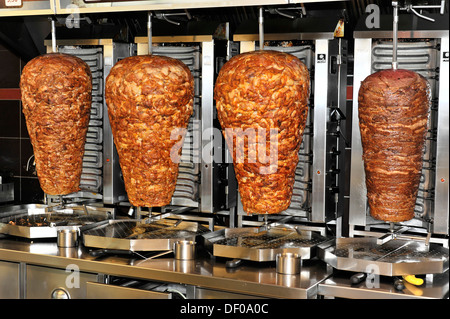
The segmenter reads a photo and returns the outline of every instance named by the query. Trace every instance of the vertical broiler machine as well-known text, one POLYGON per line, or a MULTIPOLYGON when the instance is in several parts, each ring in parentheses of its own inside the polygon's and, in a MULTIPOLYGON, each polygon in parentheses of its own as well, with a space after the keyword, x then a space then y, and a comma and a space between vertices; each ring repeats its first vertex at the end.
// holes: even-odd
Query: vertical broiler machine
MULTIPOLYGON (((346 112, 347 43, 345 39, 335 36, 335 28, 342 22, 338 19, 332 19, 324 24, 318 25, 318 18, 301 18, 296 20, 280 21, 265 20, 264 50, 275 50, 289 53, 297 57, 307 65, 311 79, 311 92, 309 104, 309 116, 300 149, 293 196, 290 207, 281 215, 293 216, 306 222, 324 224, 331 221, 336 222, 343 214, 343 207, 338 205, 343 200, 344 191, 338 192, 345 184, 345 142, 349 133, 346 120, 346 112), (282 24, 288 30, 276 33, 270 28, 282 24)), ((244 26, 234 34, 234 40, 240 43, 240 53, 261 49, 259 35, 249 33, 248 26, 244 26)), ((239 225, 245 224, 247 215, 239 204, 238 214, 239 218, 239 225)))
POLYGON ((152 34, 150 29, 146 36, 138 36, 134 39, 137 46, 137 55, 151 54, 172 57, 183 61, 190 69, 194 77, 195 94, 194 99, 194 113, 190 120, 187 133, 182 150, 178 181, 172 201, 173 205, 188 207, 194 207, 197 212, 224 214, 228 215, 235 210, 236 189, 232 165, 223 160, 225 153, 223 139, 216 127, 216 119, 213 98, 214 82, 219 63, 227 54, 227 46, 221 44, 228 41, 228 23, 205 23, 202 28, 196 27, 203 30, 200 34, 177 34, 163 35, 152 34))
MULTIPOLYGON (((132 54, 132 48, 130 44, 116 42, 106 34, 104 38, 90 39, 81 39, 65 37, 55 40, 56 20, 52 20, 52 40, 44 40, 48 52, 58 52, 73 55, 82 59, 89 66, 92 76, 92 101, 83 159, 80 186, 80 191, 63 196, 44 194, 44 204, 29 204, 12 206, 3 208, 1 212, 2 217, 0 224, 1 233, 33 239, 46 238, 56 238, 59 230, 69 227, 79 229, 82 225, 93 224, 99 220, 106 221, 115 217, 115 207, 108 204, 115 204, 126 200, 126 195, 121 176, 117 154, 115 150, 104 102, 104 87, 105 79, 115 62, 132 54)), ((31 167, 32 156, 28 161, 31 167)))
POLYGON ((289 53, 299 58, 308 68, 311 79, 311 93, 309 103, 307 122, 299 152, 299 162, 295 172, 295 182, 290 208, 278 214, 250 214, 244 211, 239 195, 237 205, 237 227, 225 229, 205 235, 207 246, 215 256, 230 258, 226 266, 233 267, 238 265, 244 260, 260 262, 275 260, 277 255, 288 253, 298 254, 302 259, 313 259, 316 255, 316 246, 330 240, 329 233, 341 233, 341 221, 345 207, 345 173, 348 168, 346 164, 346 142, 350 137, 346 117, 347 44, 345 39, 335 37, 334 32, 336 28, 342 21, 331 19, 325 23, 313 18, 265 19, 260 10, 259 21, 250 20, 243 23, 236 31, 233 38, 234 45, 238 46, 240 53, 262 49, 279 51, 289 53), (258 31, 258 24, 263 32, 258 31))
POLYGON ((113 40, 113 36, 104 38, 84 39, 61 37, 56 40, 45 40, 49 52, 55 51, 55 43, 58 52, 75 55, 82 59, 90 66, 93 77, 93 102, 87 137, 79 192, 62 197, 46 195, 50 205, 67 204, 71 202, 86 202, 90 204, 111 207, 128 208, 128 216, 119 216, 121 220, 109 220, 97 225, 91 225, 82 229, 84 244, 89 247, 127 252, 171 250, 174 242, 181 239, 195 239, 198 234, 214 228, 215 216, 220 215, 226 225, 235 210, 236 192, 232 167, 230 163, 214 162, 212 158, 219 152, 224 152, 221 134, 214 133, 213 91, 215 66, 223 51, 215 49, 215 42, 227 39, 227 24, 212 23, 206 24, 193 22, 188 29, 203 30, 198 34, 186 35, 183 26, 178 27, 182 35, 174 35, 178 32, 165 35, 159 28, 157 33, 152 32, 151 14, 149 14, 148 34, 142 37, 137 36, 134 43, 124 43, 113 40), (104 96, 104 85, 111 69, 119 60, 135 55, 149 54, 162 55, 180 60, 189 67, 194 79, 194 111, 189 123, 181 152, 178 178, 173 196, 170 204, 163 207, 134 207, 129 204, 120 167, 118 154, 114 144, 104 96))
MULTIPOLYGON (((202 154, 202 150, 209 149, 211 153, 214 147, 212 138, 213 112, 212 92, 215 67, 214 56, 214 32, 218 25, 213 26, 209 25, 205 31, 212 30, 210 34, 173 36, 152 36, 153 44, 152 54, 169 56, 180 60, 189 67, 194 77, 195 94, 194 99, 194 113, 190 120, 182 150, 177 184, 170 206, 187 208, 199 212, 210 213, 233 208, 233 188, 230 184, 229 196, 218 194, 216 183, 224 180, 228 171, 224 168, 214 170, 209 154, 202 154), (206 135, 201 132, 212 133, 206 135)), ((132 44, 114 41, 113 37, 95 39, 57 38, 58 52, 71 54, 79 57, 90 65, 93 76, 93 101, 83 162, 83 172, 80 185, 81 191, 63 198, 70 201, 70 197, 77 199, 96 199, 107 205, 126 204, 127 200, 117 152, 115 148, 104 98, 104 84, 111 69, 118 60, 134 55, 148 54, 148 36, 136 37, 136 43, 132 44)), ((52 50, 50 40, 45 40, 48 50, 52 50)), ((145 214, 144 208, 134 208, 141 209, 140 214, 145 214)))
MULTIPOLYGON (((400 17, 397 48, 398 66, 420 72, 430 83, 433 99, 415 218, 407 222, 392 224, 377 221, 370 217, 366 197, 361 142, 359 134, 357 96, 360 82, 369 74, 390 67, 393 52, 391 18, 382 21, 381 28, 373 30, 359 26, 354 34, 354 93, 352 110, 348 110, 346 101, 347 73, 347 41, 334 33, 342 24, 342 20, 307 18, 269 19, 242 23, 231 42, 225 24, 207 34, 152 35, 149 14, 149 30, 146 36, 136 37, 134 44, 117 42, 111 36, 93 39, 59 38, 55 41, 45 40, 49 52, 55 51, 55 43, 59 52, 76 55, 88 63, 93 75, 93 101, 84 157, 80 192, 64 197, 64 201, 92 200, 106 206, 127 205, 127 198, 110 127, 104 97, 104 83, 111 69, 118 60, 131 56, 149 53, 170 56, 181 60, 191 69, 195 83, 194 111, 183 147, 177 186, 170 206, 161 208, 159 216, 169 216, 173 211, 176 222, 162 222, 157 226, 202 233, 206 247, 215 256, 233 259, 226 266, 233 267, 245 259, 258 262, 273 261, 277 255, 287 252, 298 254, 303 259, 311 259, 317 256, 335 269, 361 273, 373 272, 377 275, 392 276, 447 273, 447 292, 448 288, 448 237, 449 233, 448 166, 448 17, 435 16, 446 28, 436 29, 435 24, 410 15, 400 17), (231 159, 221 133, 213 100, 214 81, 222 63, 233 55, 259 49, 277 50, 293 54, 305 63, 311 75, 311 91, 307 124, 300 149, 291 204, 287 210, 275 215, 252 215, 244 211, 240 202, 231 159), (225 218, 224 228, 211 232, 192 224, 189 220, 209 223, 209 230, 213 230, 217 216, 225 218), (184 227, 179 227, 179 220, 188 220, 184 227)), ((86 229, 87 247, 140 250, 171 250, 171 245, 153 245, 133 229, 120 236, 126 243, 105 239, 107 230, 119 222, 107 220, 86 229)), ((151 209, 136 208, 136 221, 147 212, 150 221, 155 220, 151 209)), ((48 205, 62 200, 50 196, 48 205)))
MULTIPOLYGON (((104 204, 126 204, 126 196, 106 111, 102 88, 110 69, 118 60, 134 54, 141 55, 149 53, 174 57, 184 62, 191 70, 195 80, 194 113, 190 121, 182 151, 177 186, 170 207, 164 207, 161 212, 175 212, 180 219, 207 220, 213 230, 212 218, 224 216, 228 226, 216 232, 204 235, 206 245, 214 256, 229 258, 234 260, 271 261, 281 252, 293 252, 305 259, 315 258, 317 245, 330 240, 329 229, 336 234, 341 232, 341 222, 345 206, 345 189, 348 166, 346 144, 350 135, 350 128, 346 120, 347 43, 343 38, 335 38, 334 30, 343 22, 337 19, 325 25, 317 19, 291 19, 282 23, 286 26, 284 33, 274 33, 271 29, 281 22, 271 19, 265 24, 264 39, 262 43, 258 33, 253 30, 258 24, 250 22, 235 33, 233 41, 229 41, 227 25, 216 26, 209 34, 182 35, 157 33, 152 28, 152 15, 149 14, 147 35, 135 37, 135 44, 116 43, 111 39, 57 39, 58 51, 76 55, 89 62, 100 91, 94 94, 94 113, 91 117, 82 175, 81 192, 72 196, 86 198, 100 198, 104 204), (213 94, 214 83, 221 64, 235 54, 259 49, 261 42, 265 49, 278 50, 293 54, 305 63, 311 75, 311 93, 307 126, 299 153, 299 161, 291 206, 281 214, 252 216, 243 211, 236 189, 236 183, 231 159, 222 135, 214 105, 213 94), (102 140, 90 140, 100 134, 102 140), (90 185, 91 181, 96 181, 97 189, 90 185), (100 115, 104 118, 91 118, 100 115)), ((105 245, 103 238, 107 226, 84 231, 85 245, 98 248, 115 247, 110 239, 105 245)), ((133 238, 116 247, 137 246, 134 230, 130 229, 119 236, 133 238)), ((136 218, 146 214, 145 208, 137 207, 136 218)), ((239 263, 229 262, 230 267, 239 263)), ((153 212, 148 208, 150 218, 153 212)))
MULTIPOLYGON (((111 69, 117 61, 132 55, 133 50, 131 45, 114 41, 112 36, 99 39, 79 39, 75 38, 57 39, 56 44, 58 52, 74 55, 80 58, 88 64, 92 72, 93 84, 91 112, 85 147, 85 153, 83 159, 83 167, 80 185, 80 192, 65 196, 65 200, 91 199, 98 200, 104 204, 115 204, 126 200, 126 194, 121 176, 118 155, 115 149, 104 98, 104 83, 111 69)), ((52 40, 46 40, 47 52, 53 52, 52 40)), ((50 202, 60 200, 57 198, 50 198, 50 202)))
POLYGON ((323 294, 355 298, 376 297, 371 294, 367 295, 362 292, 378 292, 367 288, 365 281, 370 276, 386 276, 393 279, 394 286, 399 292, 405 288, 405 279, 410 290, 423 294, 422 289, 432 290, 442 298, 448 291, 448 246, 449 224, 448 154, 448 115, 449 109, 448 100, 448 56, 449 44, 448 15, 427 15, 425 20, 422 15, 404 14, 395 16, 395 11, 402 8, 394 1, 394 28, 398 27, 397 36, 393 31, 392 16, 381 16, 380 28, 371 29, 366 26, 363 18, 354 31, 354 71, 350 185, 350 202, 348 220, 349 228, 345 238, 338 238, 330 245, 325 245, 320 248, 320 257, 336 269, 356 273, 339 288, 338 279, 332 280, 322 287, 323 294), (362 149, 358 115, 358 92, 362 81, 369 75, 378 71, 391 68, 395 61, 399 69, 412 70, 419 73, 429 82, 432 96, 423 160, 423 166, 413 219, 404 222, 394 223, 377 220, 370 216, 366 193, 365 175, 362 158, 362 149), (423 285, 417 289, 412 286, 413 282, 423 285), (425 280, 421 278, 417 279, 414 275, 425 276, 425 280), (359 284, 362 289, 353 289, 359 284))

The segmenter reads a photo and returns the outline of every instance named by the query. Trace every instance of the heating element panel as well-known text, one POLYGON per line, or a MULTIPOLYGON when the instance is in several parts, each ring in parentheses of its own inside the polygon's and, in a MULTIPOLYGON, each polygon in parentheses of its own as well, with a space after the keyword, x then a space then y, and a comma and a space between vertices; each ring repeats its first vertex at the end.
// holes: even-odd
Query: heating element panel
POLYGON ((177 46, 159 45, 152 48, 152 54, 171 57, 179 60, 188 66, 194 78, 194 99, 193 114, 190 119, 182 149, 181 158, 179 166, 179 173, 173 197, 172 198, 172 204, 179 206, 198 207, 199 197, 200 173, 200 166, 199 159, 201 155, 200 148, 201 131, 200 118, 200 77, 201 73, 200 60, 201 49, 198 45, 188 46, 177 46))
POLYGON ((103 126, 103 85, 103 51, 101 47, 87 48, 72 46, 60 46, 59 52, 76 56, 80 58, 89 65, 92 75, 92 106, 93 110, 91 114, 86 138, 85 151, 83 159, 83 165, 80 183, 80 190, 89 192, 102 193, 103 178, 102 168, 103 166, 103 126))

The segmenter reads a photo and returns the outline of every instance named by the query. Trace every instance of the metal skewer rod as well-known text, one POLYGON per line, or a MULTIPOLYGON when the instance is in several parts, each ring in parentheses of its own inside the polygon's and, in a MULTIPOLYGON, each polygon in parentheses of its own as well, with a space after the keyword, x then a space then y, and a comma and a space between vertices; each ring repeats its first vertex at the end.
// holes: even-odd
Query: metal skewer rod
POLYGON ((51 28, 52 46, 52 51, 53 53, 57 53, 56 38, 56 33, 55 20, 53 17, 51 20, 51 28))
POLYGON ((148 41, 148 54, 151 55, 152 53, 152 22, 151 18, 152 14, 149 10, 148 15, 147 31, 148 41))
POLYGON ((389 225, 390 223, 390 232, 393 233, 394 233, 394 230, 395 226, 394 222, 390 222, 389 225))
POLYGON ((392 69, 397 70, 398 66, 397 57, 397 48, 398 28, 398 4, 397 0, 392 2, 393 8, 393 38, 392 59, 392 69))
POLYGON ((259 28, 259 40, 260 50, 263 50, 264 48, 264 24, 263 9, 261 6, 259 9, 259 16, 258 20, 259 28))
POLYGON ((89 211, 88 211, 86 203, 83 203, 82 205, 83 209, 87 216, 88 214, 89 216, 89 211))

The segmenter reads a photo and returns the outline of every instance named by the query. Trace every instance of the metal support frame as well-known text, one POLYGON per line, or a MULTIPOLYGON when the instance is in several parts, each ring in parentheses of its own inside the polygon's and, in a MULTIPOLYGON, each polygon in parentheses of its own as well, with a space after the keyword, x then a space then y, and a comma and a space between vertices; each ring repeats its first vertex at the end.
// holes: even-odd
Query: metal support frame
POLYGON ((320 92, 325 91, 324 84, 328 83, 329 40, 316 40, 315 43, 314 100, 313 121, 313 153, 312 176, 312 203, 310 221, 315 222, 326 222, 325 198, 326 194, 326 154, 327 150, 326 146, 327 142, 328 95, 320 92))
POLYGON ((365 176, 364 167, 362 159, 362 146, 361 137, 359 129, 358 98, 358 94, 361 82, 371 73, 371 58, 372 38, 366 38, 362 39, 356 38, 354 45, 354 66, 355 64, 353 79, 353 96, 352 135, 351 169, 350 182, 350 198, 349 221, 350 226, 355 225, 366 225, 367 202, 366 198, 367 192, 365 182, 365 176))
POLYGON ((438 112, 437 135, 436 172, 435 185, 434 214, 433 233, 449 234, 449 125, 449 76, 449 38, 447 30, 447 35, 441 38, 441 48, 439 60, 440 70, 440 76, 438 98, 438 112), (441 212, 439 215, 435 212, 441 212))
MULTIPOLYGON (((107 110, 106 102, 104 99, 104 113, 103 124, 104 140, 103 145, 104 151, 103 166, 103 202, 106 204, 114 204, 126 200, 126 194, 123 180, 119 174, 120 170, 119 157, 115 147, 107 110)), ((111 42, 110 44, 105 44, 103 47, 103 55, 104 64, 103 77, 104 83, 106 83, 106 79, 115 63, 121 59, 130 56, 130 44, 116 43, 111 42)))
POLYGON ((214 212, 213 191, 214 182, 213 181, 213 151, 214 129, 213 125, 214 113, 213 88, 214 86, 214 40, 201 43, 202 51, 202 59, 201 63, 202 67, 202 79, 201 84, 202 88, 201 92, 202 96, 201 103, 201 130, 202 134, 201 143, 201 147, 202 153, 207 151, 207 154, 201 154, 201 177, 200 194, 201 198, 200 207, 201 211, 210 213, 214 212))

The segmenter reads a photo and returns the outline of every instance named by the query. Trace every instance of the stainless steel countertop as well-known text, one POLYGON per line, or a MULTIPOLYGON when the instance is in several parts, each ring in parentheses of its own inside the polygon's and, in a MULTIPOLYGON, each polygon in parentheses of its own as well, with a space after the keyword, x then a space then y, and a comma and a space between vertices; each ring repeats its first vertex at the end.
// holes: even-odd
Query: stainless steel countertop
POLYGON ((193 285, 198 287, 261 297, 278 298, 294 298, 299 299, 316 298, 319 284, 332 274, 332 269, 320 260, 304 260, 299 275, 281 275, 276 272, 275 263, 271 262, 266 263, 244 262, 237 268, 231 270, 226 268, 224 259, 212 258, 207 253, 200 253, 195 260, 182 261, 174 259, 172 255, 147 260, 125 256, 105 256, 100 258, 91 256, 88 249, 82 245, 76 248, 59 248, 55 242, 4 238, 0 240, 0 260, 38 265, 63 269, 72 264, 78 265, 81 272, 96 273, 181 284, 193 285))

